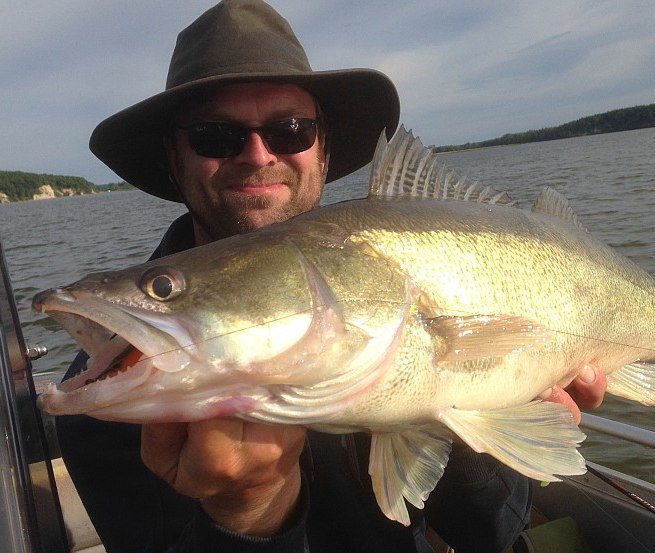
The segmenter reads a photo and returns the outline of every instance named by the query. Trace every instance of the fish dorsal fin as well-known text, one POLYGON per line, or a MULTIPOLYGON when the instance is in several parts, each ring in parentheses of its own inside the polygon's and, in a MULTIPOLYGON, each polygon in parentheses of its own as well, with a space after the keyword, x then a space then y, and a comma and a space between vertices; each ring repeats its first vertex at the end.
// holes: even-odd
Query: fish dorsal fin
POLYGON ((557 217, 569 221, 579 228, 585 230, 573 210, 567 198, 552 188, 545 187, 535 201, 531 211, 534 213, 540 213, 557 217))
POLYGON ((373 158, 369 182, 369 197, 387 198, 442 199, 456 199, 494 204, 514 205, 506 192, 498 192, 489 187, 484 187, 477 182, 461 176, 438 161, 436 153, 423 145, 419 138, 415 137, 401 125, 387 144, 385 132, 381 133, 373 158))

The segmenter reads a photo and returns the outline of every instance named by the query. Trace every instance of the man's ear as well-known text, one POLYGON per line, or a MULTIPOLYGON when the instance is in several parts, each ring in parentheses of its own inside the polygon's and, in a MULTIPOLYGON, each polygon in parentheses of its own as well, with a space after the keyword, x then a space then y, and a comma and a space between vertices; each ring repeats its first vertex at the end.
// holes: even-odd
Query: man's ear
POLYGON ((175 142, 175 138, 171 133, 167 133, 161 138, 166 155, 168 164, 169 179, 177 188, 177 182, 178 184, 181 170, 180 159, 178 151, 175 142))
POLYGON ((329 167, 330 155, 330 144, 329 135, 326 133, 324 133, 321 138, 323 145, 323 162, 322 160, 323 166, 322 174, 323 176, 323 183, 325 184, 329 167))

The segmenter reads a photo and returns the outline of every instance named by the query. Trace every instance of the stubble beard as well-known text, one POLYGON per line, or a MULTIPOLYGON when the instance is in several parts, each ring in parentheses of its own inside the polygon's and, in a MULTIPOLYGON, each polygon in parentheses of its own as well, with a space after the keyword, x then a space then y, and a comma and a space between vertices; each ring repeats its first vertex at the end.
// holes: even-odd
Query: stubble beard
POLYGON ((223 205, 221 209, 210 212, 204 217, 203 226, 205 230, 213 240, 224 238, 237 234, 248 233, 268 225, 285 221, 302 213, 312 210, 319 204, 322 188, 322 176, 317 170, 307 177, 309 181, 301 183, 296 176, 285 175, 282 177, 269 175, 265 178, 261 177, 257 178, 244 179, 244 183, 258 184, 258 182, 285 182, 291 191, 291 197, 287 203, 274 210, 274 200, 264 196, 244 196, 235 201, 230 205, 223 205), (303 187, 320 190, 315 196, 300 193, 305 191, 303 187))

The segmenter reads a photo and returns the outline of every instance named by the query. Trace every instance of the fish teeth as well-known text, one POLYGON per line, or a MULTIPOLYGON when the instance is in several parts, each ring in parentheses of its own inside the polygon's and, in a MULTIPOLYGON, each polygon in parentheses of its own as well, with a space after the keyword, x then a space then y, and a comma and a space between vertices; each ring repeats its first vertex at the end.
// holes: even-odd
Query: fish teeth
POLYGON ((116 361, 112 367, 103 372, 101 375, 96 378, 89 379, 85 381, 85 385, 89 385, 99 381, 103 381, 108 378, 112 378, 116 376, 120 373, 128 372, 126 371, 129 370, 130 366, 120 366, 120 358, 117 358, 116 361))

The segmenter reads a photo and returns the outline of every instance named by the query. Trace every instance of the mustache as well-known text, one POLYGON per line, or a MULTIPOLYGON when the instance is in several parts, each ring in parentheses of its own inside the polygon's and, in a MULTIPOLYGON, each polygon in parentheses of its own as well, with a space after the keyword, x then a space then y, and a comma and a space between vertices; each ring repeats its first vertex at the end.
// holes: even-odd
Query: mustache
POLYGON ((285 184, 292 187, 296 186, 298 179, 294 172, 290 170, 271 169, 259 169, 255 171, 251 171, 235 172, 231 174, 222 176, 220 180, 225 186, 233 186, 237 185, 248 186, 260 186, 268 183, 277 182, 285 184))

